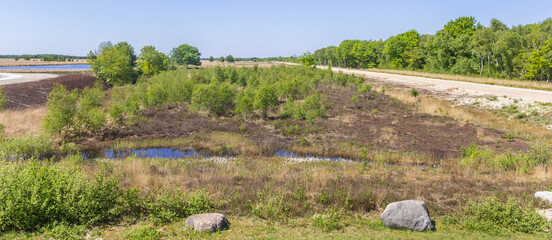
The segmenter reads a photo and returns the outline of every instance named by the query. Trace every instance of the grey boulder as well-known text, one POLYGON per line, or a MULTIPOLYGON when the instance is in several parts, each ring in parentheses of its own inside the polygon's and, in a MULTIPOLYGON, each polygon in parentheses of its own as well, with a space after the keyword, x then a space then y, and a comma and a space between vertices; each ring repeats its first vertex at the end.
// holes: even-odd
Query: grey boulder
POLYGON ((538 198, 545 201, 550 204, 552 204, 552 192, 548 191, 538 191, 540 192, 536 192, 534 195, 535 198, 538 198))
POLYGON ((196 214, 188 217, 185 221, 185 228, 192 228, 197 231, 202 232, 215 232, 224 230, 230 228, 230 224, 226 217, 222 214, 218 213, 208 213, 204 214, 196 214))
POLYGON ((416 231, 435 230, 434 225, 430 219, 427 207, 425 203, 421 201, 415 200, 404 200, 406 201, 394 202, 388 205, 380 216, 385 226, 392 228, 396 228, 400 229, 404 228, 409 229, 416 231))

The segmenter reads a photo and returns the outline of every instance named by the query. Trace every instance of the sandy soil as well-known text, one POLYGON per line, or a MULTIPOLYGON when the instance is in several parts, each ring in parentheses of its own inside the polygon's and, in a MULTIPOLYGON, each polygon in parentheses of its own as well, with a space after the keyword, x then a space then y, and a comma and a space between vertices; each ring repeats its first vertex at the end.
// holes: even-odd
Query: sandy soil
POLYGON ((41 61, 41 59, 32 59, 28 60, 20 59, 16 61, 12 58, 0 58, 0 66, 22 66, 43 65, 63 65, 82 64, 86 64, 87 59, 75 59, 72 61, 59 62, 57 61, 51 61, 49 62, 41 61))
POLYGON ((45 79, 57 77, 59 75, 51 74, 50 74, 28 73, 0 73, 0 85, 6 85, 18 83, 31 82, 43 80, 45 79))
MULTIPOLYGON (((371 72, 358 70, 351 70, 339 68, 332 68, 337 72, 341 71, 345 73, 349 73, 381 81, 401 84, 409 86, 413 88, 427 90, 431 92, 435 95, 439 95, 449 99, 487 97, 503 97, 505 96, 509 98, 518 99, 529 102, 545 102, 552 103, 552 92, 548 91, 528 89, 500 86, 465 82, 419 77, 401 75, 384 73, 371 72)), ((324 69, 327 67, 318 67, 324 69)))

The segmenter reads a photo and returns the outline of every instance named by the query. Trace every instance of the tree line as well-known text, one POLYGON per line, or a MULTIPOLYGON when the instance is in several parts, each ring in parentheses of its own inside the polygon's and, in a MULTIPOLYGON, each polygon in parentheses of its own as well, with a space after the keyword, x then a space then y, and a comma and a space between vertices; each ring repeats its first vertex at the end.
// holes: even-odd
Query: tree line
MULTIPOLYGON (((415 29, 391 37, 385 40, 343 40, 339 46, 331 46, 317 50, 312 54, 318 64, 355 68, 384 68, 418 70, 441 73, 449 73, 465 75, 477 75, 489 77, 525 79, 550 81, 552 64, 552 19, 547 19, 539 23, 509 27, 497 19, 492 19, 489 26, 482 25, 473 17, 461 17, 450 21, 440 30, 435 34, 420 34, 415 29)), ((293 57, 285 58, 279 57, 278 60, 298 62, 299 58, 293 57)))

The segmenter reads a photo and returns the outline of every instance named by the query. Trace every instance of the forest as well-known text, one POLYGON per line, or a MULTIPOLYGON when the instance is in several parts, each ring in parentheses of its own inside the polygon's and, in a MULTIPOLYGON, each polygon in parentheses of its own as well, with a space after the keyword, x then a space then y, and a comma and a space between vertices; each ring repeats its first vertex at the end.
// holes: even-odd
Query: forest
MULTIPOLYGON (((496 19, 492 19, 489 26, 484 26, 473 17, 461 17, 450 21, 434 35, 428 34, 421 34, 414 29, 391 37, 385 40, 344 40, 337 46, 331 46, 317 50, 312 54, 318 64, 352 68, 374 68, 403 69, 424 71, 438 73, 447 73, 472 76, 478 76, 514 79, 542 80, 550 81, 552 62, 552 19, 547 19, 539 23, 514 26, 510 27, 496 19)), ((293 61, 294 57, 287 59, 293 61)))

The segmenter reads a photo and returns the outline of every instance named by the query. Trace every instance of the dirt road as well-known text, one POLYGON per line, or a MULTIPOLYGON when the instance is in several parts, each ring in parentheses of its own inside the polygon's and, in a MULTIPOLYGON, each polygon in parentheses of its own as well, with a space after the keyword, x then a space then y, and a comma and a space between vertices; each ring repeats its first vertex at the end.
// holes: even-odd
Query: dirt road
MULTIPOLYGON (((340 72, 352 74, 385 82, 395 83, 412 87, 418 89, 423 89, 448 98, 464 98, 469 97, 473 98, 480 97, 506 97, 514 99, 520 99, 529 102, 543 102, 552 103, 552 91, 547 91, 518 88, 465 82, 418 77, 409 76, 394 74, 370 72, 359 70, 351 70, 339 68, 333 68, 333 72, 340 72)), ((318 68, 326 69, 326 67, 321 66, 318 68)))

